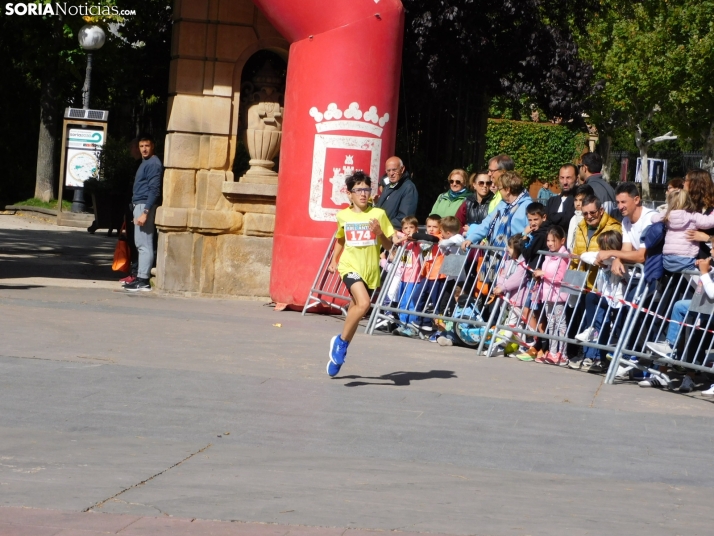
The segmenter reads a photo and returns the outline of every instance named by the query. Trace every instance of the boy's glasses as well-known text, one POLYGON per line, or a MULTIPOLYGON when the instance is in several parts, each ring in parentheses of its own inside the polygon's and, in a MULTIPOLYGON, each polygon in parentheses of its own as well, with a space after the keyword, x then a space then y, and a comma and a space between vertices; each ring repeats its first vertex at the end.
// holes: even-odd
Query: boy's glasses
POLYGON ((367 195, 371 193, 371 189, 369 188, 360 188, 358 189, 354 189, 350 191, 353 193, 359 195, 367 195))

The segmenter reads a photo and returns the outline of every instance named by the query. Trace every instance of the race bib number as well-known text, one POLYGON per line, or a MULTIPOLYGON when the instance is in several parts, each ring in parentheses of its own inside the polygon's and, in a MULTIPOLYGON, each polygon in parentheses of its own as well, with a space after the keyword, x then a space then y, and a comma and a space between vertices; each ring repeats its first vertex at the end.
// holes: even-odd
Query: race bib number
POLYGON ((376 244, 376 237, 371 232, 369 228, 369 223, 347 222, 344 227, 345 233, 345 238, 347 245, 354 247, 371 246, 376 244))

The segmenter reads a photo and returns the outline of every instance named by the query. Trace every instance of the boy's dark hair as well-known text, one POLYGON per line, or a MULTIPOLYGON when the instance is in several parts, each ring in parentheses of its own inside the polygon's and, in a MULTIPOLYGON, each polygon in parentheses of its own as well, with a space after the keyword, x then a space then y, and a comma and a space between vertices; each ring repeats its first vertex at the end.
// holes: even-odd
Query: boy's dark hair
POLYGON ((458 219, 452 216, 448 216, 441 219, 441 227, 443 231, 446 231, 451 233, 458 234, 461 228, 461 224, 458 219))
POLYGON ((153 144, 155 145, 155 143, 154 139, 152 135, 147 133, 143 133, 145 134, 141 134, 138 138, 138 142, 144 141, 148 141, 153 144))
POLYGON ((546 207, 542 204, 538 202, 533 202, 526 207, 526 211, 527 215, 537 215, 541 217, 546 217, 546 207))
POLYGON ((518 259, 521 255, 523 241, 523 237, 519 234, 515 234, 509 238, 507 243, 509 247, 513 248, 513 259, 518 259))
POLYGON ((581 159, 581 164, 587 167, 590 173, 595 174, 600 173, 602 169, 602 157, 598 153, 590 152, 583 155, 581 159))
POLYGON ((639 190, 637 186, 634 182, 625 182, 618 185, 615 190, 615 194, 618 195, 624 193, 628 195, 632 198, 637 197, 641 197, 639 190))
POLYGON ((361 171, 356 171, 345 179, 346 189, 351 192, 355 185, 356 184, 362 182, 371 188, 371 178, 367 175, 361 171))
POLYGON ((594 195, 589 195, 583 199, 582 204, 583 207, 590 204, 595 204, 596 209, 599 210, 602 208, 602 203, 600 199, 596 196, 594 195))
POLYGON ((595 195, 594 190, 591 185, 584 184, 576 187, 575 191, 574 196, 577 196, 582 195, 586 197, 593 196, 595 195))
POLYGON ((414 216, 412 215, 404 217, 401 221, 401 226, 408 225, 413 225, 418 228, 419 224, 418 219, 414 216))
POLYGON ((442 219, 440 215, 436 214, 430 214, 426 219, 427 221, 430 220, 438 222, 441 222, 442 219))
POLYGON ((622 235, 620 232, 613 230, 609 230, 601 233, 597 238, 597 242, 598 246, 601 251, 608 251, 621 250, 623 242, 622 239, 622 235))
POLYGON ((566 235, 564 230, 563 229, 563 228, 558 225, 554 225, 550 227, 548 231, 548 235, 553 235, 556 239, 560 240, 565 239, 566 235))

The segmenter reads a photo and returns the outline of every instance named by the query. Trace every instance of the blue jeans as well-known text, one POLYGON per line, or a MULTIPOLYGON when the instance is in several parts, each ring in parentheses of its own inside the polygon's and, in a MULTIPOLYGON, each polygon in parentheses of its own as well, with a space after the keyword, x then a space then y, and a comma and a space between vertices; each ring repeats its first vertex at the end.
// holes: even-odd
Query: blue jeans
MULTIPOLYGON (((400 282, 398 295, 399 297, 399 303, 398 308, 410 311, 418 311, 417 307, 423 285, 422 281, 415 283, 400 282)), ((419 316, 400 313, 399 317, 401 324, 416 323, 420 321, 420 317, 419 316)))
MULTIPOLYGON (((444 280, 440 279, 434 280, 422 280, 423 288, 420 298, 417 305, 416 310, 422 312, 427 310, 429 304, 433 304, 434 314, 438 314, 439 310, 438 303, 439 296, 442 288, 444 280)), ((428 322, 428 319, 424 319, 425 322, 428 322)))
POLYGON ((691 300, 682 300, 675 302, 672 311, 671 318, 674 322, 669 322, 669 326, 667 331, 666 340, 671 346, 674 346, 678 336, 681 326, 675 322, 682 322, 686 318, 688 310, 691 304, 691 300))
MULTIPOLYGON (((155 217, 156 207, 152 207, 147 216, 146 221, 143 226, 134 225, 134 237, 139 256, 137 277, 141 279, 149 279, 154 259, 154 238, 155 226, 154 221, 155 217)), ((141 203, 134 206, 133 212, 134 220, 142 215, 144 210, 145 204, 141 203)))

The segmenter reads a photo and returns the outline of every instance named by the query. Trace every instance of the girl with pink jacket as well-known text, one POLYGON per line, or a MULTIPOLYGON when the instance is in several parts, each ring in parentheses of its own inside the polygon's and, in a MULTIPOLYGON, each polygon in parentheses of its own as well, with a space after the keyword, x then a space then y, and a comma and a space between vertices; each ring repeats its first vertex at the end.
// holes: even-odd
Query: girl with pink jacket
MULTIPOLYGON (((565 315, 565 309, 568 295, 561 291, 561 283, 567 270, 570 260, 569 256, 550 255, 545 256, 540 269, 534 272, 534 277, 540 281, 540 285, 536 291, 534 302, 544 304, 544 309, 547 320, 547 328, 541 320, 539 330, 558 337, 565 338, 567 333, 567 321, 565 315)), ((547 363, 562 366, 567 365, 567 344, 562 341, 551 340, 549 351, 543 356, 536 357, 535 361, 539 363, 547 363)), ((568 250, 565 246, 566 237, 565 232, 560 226, 555 225, 550 228, 547 237, 547 247, 551 253, 568 254, 568 250)))
POLYGON ((686 232, 691 230, 706 229, 714 227, 714 213, 707 216, 696 211, 696 207, 686 190, 675 190, 667 193, 667 211, 663 214, 659 213, 652 216, 651 222, 655 223, 662 221, 667 228, 663 250, 663 263, 665 270, 672 272, 678 272, 695 269, 695 260, 699 252, 699 243, 686 239, 686 232))

